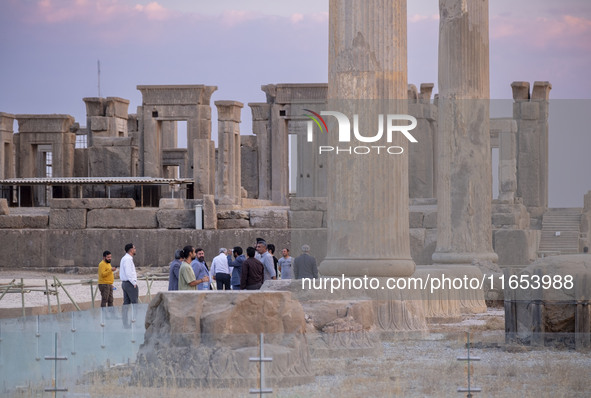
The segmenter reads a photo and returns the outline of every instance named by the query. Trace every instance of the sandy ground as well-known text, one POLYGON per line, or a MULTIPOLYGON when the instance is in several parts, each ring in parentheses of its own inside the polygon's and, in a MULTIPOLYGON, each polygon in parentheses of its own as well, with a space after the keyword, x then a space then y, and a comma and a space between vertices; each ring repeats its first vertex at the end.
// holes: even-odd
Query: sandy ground
MULTIPOLYGON (((67 292, 82 309, 90 308, 92 300, 91 286, 89 282, 92 281, 92 288, 95 293, 95 307, 100 306, 101 296, 97 289, 98 276, 94 274, 64 274, 16 270, 5 270, 0 272, 0 297, 11 282, 20 285, 22 277, 25 292, 24 296, 26 315, 46 314, 48 305, 45 283, 47 279, 48 288, 55 293, 54 280, 55 275, 65 288, 57 288, 58 294, 49 294, 52 312, 57 312, 58 298, 63 311, 71 309, 72 303, 67 292)), ((148 284, 150 284, 150 296, 168 289, 168 279, 164 273, 154 274, 156 270, 144 271, 138 268, 138 283, 141 302, 148 302, 148 284), (153 280, 158 278, 167 280, 153 280), (143 278, 150 277, 148 281, 143 278)), ((22 296, 20 286, 12 289, 0 301, 0 318, 14 317, 22 315, 22 296)), ((120 280, 116 279, 114 285, 114 295, 115 305, 121 305, 123 300, 123 293, 120 280)))

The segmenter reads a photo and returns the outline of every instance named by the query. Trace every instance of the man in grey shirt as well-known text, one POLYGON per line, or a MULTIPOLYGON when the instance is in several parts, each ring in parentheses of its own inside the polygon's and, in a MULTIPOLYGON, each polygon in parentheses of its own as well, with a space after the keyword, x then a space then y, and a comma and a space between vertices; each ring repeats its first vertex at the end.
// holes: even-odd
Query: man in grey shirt
POLYGON ((310 278, 318 278, 318 271, 316 261, 314 257, 309 254, 310 250, 310 246, 305 244, 301 248, 303 253, 294 260, 293 267, 294 275, 295 279, 310 278))
POLYGON ((279 270, 281 271, 281 279, 293 279, 292 264, 293 260, 289 253, 289 249, 285 248, 282 251, 282 257, 278 261, 279 270))
POLYGON ((271 279, 275 280, 276 278, 273 259, 271 255, 267 249, 267 245, 266 241, 262 240, 257 242, 256 250, 261 256, 260 260, 263 264, 264 268, 264 281, 271 279))

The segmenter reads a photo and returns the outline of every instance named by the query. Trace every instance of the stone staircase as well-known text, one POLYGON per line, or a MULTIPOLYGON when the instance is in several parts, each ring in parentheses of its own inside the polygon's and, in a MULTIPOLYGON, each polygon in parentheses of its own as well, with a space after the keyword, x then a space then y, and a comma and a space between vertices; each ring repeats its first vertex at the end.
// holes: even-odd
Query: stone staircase
POLYGON ((541 238, 538 254, 574 254, 579 252, 580 221, 582 212, 582 208, 557 208, 555 209, 550 209, 543 215, 541 238))

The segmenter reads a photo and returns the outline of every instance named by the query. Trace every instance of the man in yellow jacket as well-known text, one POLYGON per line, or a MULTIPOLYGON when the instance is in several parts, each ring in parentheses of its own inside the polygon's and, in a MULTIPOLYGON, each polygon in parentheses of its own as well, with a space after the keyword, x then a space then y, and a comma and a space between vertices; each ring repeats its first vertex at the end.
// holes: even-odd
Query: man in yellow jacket
POLYGON ((103 256, 103 260, 99 263, 98 272, 98 284, 102 299, 101 300, 101 307, 106 307, 107 305, 112 308, 113 304, 113 294, 114 272, 116 272, 116 268, 113 268, 110 263, 111 263, 112 255, 110 251, 104 251, 103 256))

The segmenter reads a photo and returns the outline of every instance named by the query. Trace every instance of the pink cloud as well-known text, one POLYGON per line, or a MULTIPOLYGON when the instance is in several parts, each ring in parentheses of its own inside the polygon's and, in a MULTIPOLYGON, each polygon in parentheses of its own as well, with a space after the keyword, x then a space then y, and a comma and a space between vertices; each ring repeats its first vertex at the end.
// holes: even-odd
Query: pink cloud
POLYGON ((439 19, 439 15, 437 14, 427 15, 415 14, 409 17, 408 18, 408 22, 411 23, 415 23, 425 21, 438 21, 439 19))
POLYGON ((490 29, 490 34, 491 40, 511 41, 513 43, 523 43, 538 49, 555 48, 559 48, 563 50, 571 50, 575 49, 588 51, 591 50, 591 20, 580 17, 569 15, 563 15, 553 18, 537 18, 533 19, 498 16, 491 18, 490 29))
POLYGON ((168 9, 154 1, 146 5, 136 4, 134 7, 121 0, 39 0, 31 7, 27 7, 27 13, 25 18, 26 22, 37 23, 58 24, 67 22, 78 21, 82 21, 93 24, 103 24, 119 18, 123 19, 137 17, 143 17, 149 20, 163 20, 170 19, 178 15, 178 13, 168 9))

